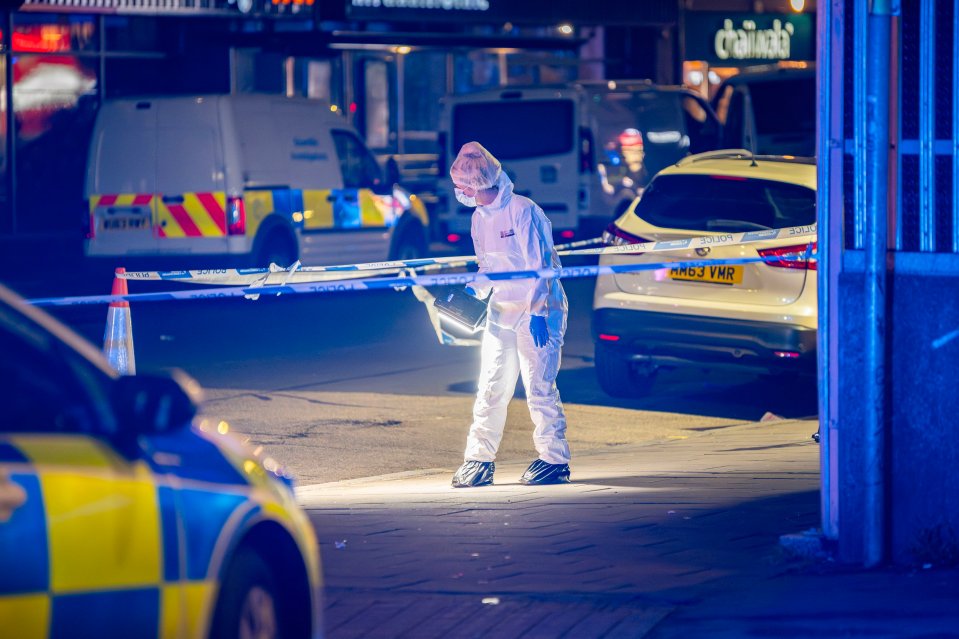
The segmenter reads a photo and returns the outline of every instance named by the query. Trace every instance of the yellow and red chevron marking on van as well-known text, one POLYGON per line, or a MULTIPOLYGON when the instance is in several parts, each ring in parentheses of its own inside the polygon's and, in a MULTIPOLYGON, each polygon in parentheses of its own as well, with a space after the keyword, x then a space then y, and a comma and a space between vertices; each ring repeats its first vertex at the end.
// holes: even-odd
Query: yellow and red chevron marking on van
POLYGON ((156 211, 157 223, 156 227, 158 236, 162 238, 203 237, 221 237, 227 235, 226 214, 226 196, 224 192, 196 192, 182 194, 182 201, 174 202, 169 198, 158 198, 156 211))
POLYGON ((227 234, 226 211, 226 194, 222 192, 191 192, 179 194, 162 196, 157 194, 108 194, 90 195, 90 211, 92 215, 100 207, 152 207, 153 227, 159 238, 210 237, 222 237, 227 234))
POLYGON ((108 195, 95 195, 90 197, 90 201, 91 213, 97 206, 145 206, 150 204, 154 195, 152 194, 112 194, 108 195))

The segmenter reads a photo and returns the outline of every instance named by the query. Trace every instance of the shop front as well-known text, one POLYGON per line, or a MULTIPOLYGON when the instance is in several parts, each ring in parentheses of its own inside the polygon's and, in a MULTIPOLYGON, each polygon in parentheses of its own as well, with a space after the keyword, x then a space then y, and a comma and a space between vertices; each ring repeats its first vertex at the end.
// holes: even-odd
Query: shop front
POLYGON ((466 0, 451 2, 424 0, 28 0, 16 10, 0 11, 0 68, 4 82, 0 106, 0 240, 22 240, 58 236, 71 239, 79 251, 87 215, 83 187, 91 128, 99 105, 109 97, 195 93, 267 93, 315 99, 344 114, 379 155, 400 158, 408 180, 435 177, 436 130, 441 96, 515 84, 561 83, 576 79, 641 75, 668 82, 676 69, 677 4, 671 0, 643 3, 611 2, 601 11, 570 0, 466 0))
POLYGON ((815 62, 815 13, 780 14, 776 13, 737 13, 690 11, 684 15, 684 50, 682 68, 683 83, 711 99, 723 81, 747 69, 758 67, 770 69, 786 67, 807 68, 815 62))

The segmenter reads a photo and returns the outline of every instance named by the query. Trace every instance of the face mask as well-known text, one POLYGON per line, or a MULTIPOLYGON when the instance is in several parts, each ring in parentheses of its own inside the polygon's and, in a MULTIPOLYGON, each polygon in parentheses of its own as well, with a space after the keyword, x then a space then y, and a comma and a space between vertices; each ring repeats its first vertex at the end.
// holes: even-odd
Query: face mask
POLYGON ((455 187, 454 191, 456 199, 462 204, 467 207, 474 208, 478 206, 477 202, 475 197, 469 197, 461 190, 455 187))

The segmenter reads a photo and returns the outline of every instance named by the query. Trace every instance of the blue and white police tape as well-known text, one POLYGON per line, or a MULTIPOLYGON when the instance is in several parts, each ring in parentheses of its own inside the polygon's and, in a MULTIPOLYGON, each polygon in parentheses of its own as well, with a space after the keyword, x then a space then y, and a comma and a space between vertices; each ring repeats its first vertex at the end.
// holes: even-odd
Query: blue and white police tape
MULTIPOLYGON (((117 275, 123 279, 147 281, 181 281, 200 284, 234 285, 278 283, 324 281, 344 278, 344 273, 355 273, 361 278, 363 272, 370 271, 398 273, 407 270, 420 270, 429 267, 439 268, 468 266, 476 263, 476 256, 448 256, 446 257, 423 258, 328 266, 302 266, 299 261, 287 268, 274 264, 264 268, 212 269, 162 271, 130 271, 117 275)), ((601 243, 603 238, 594 238, 555 246, 565 256, 568 249, 601 243)))
MULTIPOLYGON (((147 281, 170 280, 212 285, 270 285, 329 281, 363 277, 363 272, 398 273, 405 270, 425 271, 465 266, 476 264, 476 256, 451 256, 316 267, 306 267, 296 264, 288 268, 272 265, 268 268, 185 270, 175 271, 150 271, 128 272, 119 276, 126 279, 147 281)), ((607 246, 589 249, 574 248, 602 242, 597 238, 556 246, 559 256, 590 255, 614 255, 663 252, 694 248, 727 246, 786 239, 801 239, 817 236, 816 224, 803 226, 733 233, 723 233, 679 239, 607 246)))
POLYGON ((444 257, 386 261, 345 265, 323 266, 303 266, 298 262, 286 268, 273 264, 268 268, 210 269, 166 271, 136 271, 119 274, 123 279, 145 281, 179 281, 198 284, 241 285, 259 282, 274 284, 281 280, 290 283, 348 279, 356 277, 363 277, 365 272, 399 272, 404 270, 421 268, 426 266, 467 265, 475 262, 475 258, 452 256, 444 257))
MULTIPOLYGON (((653 270, 738 265, 766 262, 782 262, 788 259, 785 255, 747 257, 741 258, 604 265, 591 265, 516 271, 479 273, 475 272, 432 274, 410 276, 380 277, 278 285, 217 287, 210 289, 115 295, 43 298, 27 300, 36 306, 59 306, 101 304, 120 301, 139 302, 236 298, 253 295, 288 294, 322 294, 366 290, 394 289, 413 286, 421 287, 478 284, 494 284, 499 281, 533 279, 578 278, 653 270)), ((805 261, 814 256, 813 246, 810 242, 804 251, 795 253, 797 261, 805 261)))
POLYGON ((800 240, 817 236, 817 224, 775 229, 767 229, 734 233, 722 233, 678 239, 627 244, 617 244, 598 248, 570 251, 564 254, 587 255, 616 255, 640 253, 653 253, 685 249, 712 248, 761 242, 790 239, 800 240))

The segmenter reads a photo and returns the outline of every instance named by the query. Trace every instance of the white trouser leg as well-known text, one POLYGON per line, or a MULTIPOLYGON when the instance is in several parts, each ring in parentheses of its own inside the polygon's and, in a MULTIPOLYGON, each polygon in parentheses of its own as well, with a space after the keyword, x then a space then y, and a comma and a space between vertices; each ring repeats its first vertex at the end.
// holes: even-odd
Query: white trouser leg
POLYGON ((481 368, 476 399, 474 404, 472 425, 469 432, 464 458, 467 461, 493 461, 502 438, 506 420, 508 403, 514 394, 519 373, 519 368, 516 347, 516 332, 489 323, 484 333, 481 350, 481 368))
POLYGON ((566 326, 565 313, 549 317, 549 341, 544 347, 536 347, 528 330, 523 330, 529 325, 526 317, 517 330, 517 347, 523 382, 526 391, 528 408, 534 425, 533 441, 540 458, 550 464, 567 464, 570 459, 569 447, 565 435, 567 424, 556 381, 561 361, 561 349, 566 326))

